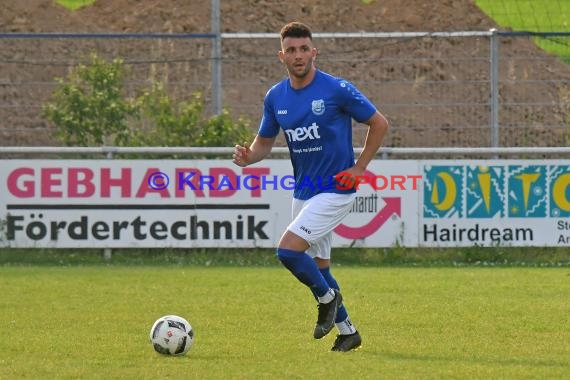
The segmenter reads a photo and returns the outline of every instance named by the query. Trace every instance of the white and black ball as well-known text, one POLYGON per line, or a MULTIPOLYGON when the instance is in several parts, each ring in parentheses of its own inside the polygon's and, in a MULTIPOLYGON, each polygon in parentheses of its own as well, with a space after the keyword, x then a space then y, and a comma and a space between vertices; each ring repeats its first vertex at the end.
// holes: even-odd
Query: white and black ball
POLYGON ((194 332, 192 327, 188 321, 180 316, 172 315, 168 315, 160 318, 155 321, 150 331, 150 340, 155 351, 164 355, 184 355, 188 352, 192 345, 194 340, 194 332))

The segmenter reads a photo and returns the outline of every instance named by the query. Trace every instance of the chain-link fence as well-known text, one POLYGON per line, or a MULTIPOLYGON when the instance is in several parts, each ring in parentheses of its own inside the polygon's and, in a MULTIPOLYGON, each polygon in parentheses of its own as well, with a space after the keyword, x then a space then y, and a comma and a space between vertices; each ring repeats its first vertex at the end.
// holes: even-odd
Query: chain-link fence
MULTIPOLYGON (((315 44, 319 50, 317 64, 321 69, 354 82, 388 117, 393 126, 384 145, 394 147, 461 146, 567 146, 570 138, 570 33, 455 32, 451 33, 315 34, 315 44), (563 56, 553 56, 538 48, 534 42, 536 38, 546 39, 565 48, 563 56)), ((277 36, 254 34, 221 34, 221 56, 216 56, 215 34, 157 35, 0 34, 0 146, 31 145, 59 145, 53 128, 42 115, 42 107, 57 86, 56 77, 64 77, 79 63, 87 63, 92 53, 107 59, 122 58, 129 69, 125 96, 134 96, 155 81, 164 82, 171 95, 178 100, 187 99, 193 92, 200 91, 204 96, 207 113, 214 113, 217 100, 235 116, 246 115, 256 131, 265 93, 272 84, 285 77, 285 70, 278 60, 279 40, 277 36)), ((355 126, 355 145, 362 144, 365 128, 355 126)))

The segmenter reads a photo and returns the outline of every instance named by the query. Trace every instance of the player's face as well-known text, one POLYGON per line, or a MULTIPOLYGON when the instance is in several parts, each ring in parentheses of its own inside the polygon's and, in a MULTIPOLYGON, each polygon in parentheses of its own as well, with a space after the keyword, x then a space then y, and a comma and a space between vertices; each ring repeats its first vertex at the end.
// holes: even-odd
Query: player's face
POLYGON ((282 42, 282 49, 279 53, 279 57, 282 63, 284 63, 290 75, 294 76, 300 79, 304 78, 309 73, 313 66, 313 63, 317 53, 317 49, 313 47, 311 39, 307 38, 296 38, 286 37, 282 42))

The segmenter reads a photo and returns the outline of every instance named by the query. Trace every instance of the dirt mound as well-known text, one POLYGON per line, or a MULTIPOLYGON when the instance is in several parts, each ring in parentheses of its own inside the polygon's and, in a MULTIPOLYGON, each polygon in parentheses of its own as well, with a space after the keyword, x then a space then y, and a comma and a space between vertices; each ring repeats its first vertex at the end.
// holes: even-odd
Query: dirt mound
MULTIPOLYGON (((221 28, 223 32, 276 32, 285 23, 292 20, 301 20, 308 23, 318 32, 399 31, 488 30, 494 23, 477 8, 471 0, 441 0, 434 2, 427 0, 389 0, 375 1, 367 6, 359 0, 340 1, 320 0, 306 0, 298 3, 273 0, 223 0, 221 4, 221 28)), ((50 0, 5 0, 0 18, 0 30, 6 32, 210 32, 210 0, 98 0, 91 6, 72 12, 50 0)))
MULTIPOLYGON (((384 41, 363 41, 323 42, 323 51, 334 58, 327 61, 326 70, 354 81, 369 95, 367 86, 378 88, 391 81, 401 81, 382 95, 382 102, 413 105, 403 110, 397 108, 388 115, 394 127, 385 143, 389 146, 488 146, 489 109, 475 105, 488 103, 489 91, 483 84, 472 89, 467 87, 478 81, 484 82, 488 71, 487 57, 488 41, 473 41, 472 46, 456 40, 416 41, 388 44, 384 41), (454 109, 450 107, 426 108, 425 104, 436 97, 446 97, 446 105, 459 101, 474 104, 473 108, 454 109), (438 81, 466 83, 460 92, 443 93, 431 84, 438 81), (335 64, 340 56, 351 59, 355 62, 343 67, 335 64), (404 66, 403 61, 412 57, 429 58, 404 66), (476 60, 483 61, 478 68, 472 65, 476 60), (453 62, 460 54, 462 63, 453 62), (423 103, 424 108, 412 106, 423 103)), ((497 26, 469 0, 377 0, 366 6, 361 0, 332 1, 328 0, 305 0, 298 3, 273 0, 222 0, 220 26, 222 32, 277 32, 284 23, 294 20, 306 22, 317 32, 350 32, 485 31, 497 26)), ((97 0, 94 5, 72 12, 50 0, 4 0, 0 17, 0 32, 153 33, 209 33, 211 24, 211 0, 97 0)), ((95 46, 96 42, 58 41, 46 48, 45 42, 8 41, 0 53, 0 79, 9 85, 0 86, 0 98, 11 112, 0 110, 0 145, 57 145, 52 129, 39 114, 39 106, 48 98, 54 77, 65 75, 67 68, 48 61, 56 53, 72 62, 79 59, 79 45, 95 46), (43 85, 18 85, 30 82, 43 85), (16 135, 12 131, 15 125, 19 130, 16 135)), ((238 84, 224 88, 224 105, 249 107, 246 115, 251 117, 255 128, 263 95, 270 84, 285 73, 275 60, 276 49, 260 43, 232 41, 224 44, 225 81, 238 84), (242 62, 244 56, 251 60, 242 62)), ((176 87, 191 81, 209 86, 205 77, 210 75, 206 62, 200 72, 198 66, 209 59, 210 47, 206 44, 180 46, 171 41, 153 45, 142 40, 120 46, 120 56, 151 60, 158 51, 170 60, 163 72, 176 87)), ((501 94, 505 103, 527 99, 531 103, 558 103, 559 90, 550 77, 541 77, 541 73, 562 72, 565 79, 570 78, 568 67, 539 60, 523 63, 512 58, 501 94), (515 86, 508 81, 523 77, 543 80, 548 84, 538 90, 515 86)), ((554 134, 547 126, 560 125, 560 115, 545 110, 544 116, 529 108, 527 118, 536 124, 531 134, 517 135, 518 120, 500 120, 505 132, 501 137, 501 145, 560 145, 566 142, 564 132, 554 134)), ((504 40, 500 45, 502 57, 547 56, 529 40, 504 40)), ((152 62, 137 80, 146 80, 161 68, 152 62)), ((115 55, 111 41, 100 41, 97 48, 115 55)), ((356 145, 363 137, 355 135, 356 145)))

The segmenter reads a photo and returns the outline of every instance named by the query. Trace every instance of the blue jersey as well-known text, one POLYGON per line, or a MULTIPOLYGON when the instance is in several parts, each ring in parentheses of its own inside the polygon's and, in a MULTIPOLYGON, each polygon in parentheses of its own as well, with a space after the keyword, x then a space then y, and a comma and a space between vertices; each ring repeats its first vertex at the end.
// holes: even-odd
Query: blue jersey
POLYGON ((298 199, 306 200, 321 192, 344 193, 353 193, 354 189, 344 190, 334 182, 334 176, 354 165, 354 153, 352 143, 352 118, 361 123, 367 120, 377 111, 374 105, 349 82, 317 70, 314 78, 310 84, 299 90, 293 89, 288 78, 274 85, 265 96, 263 114, 258 134, 262 137, 276 137, 281 127, 284 132, 290 153, 296 184, 293 196, 298 199))

